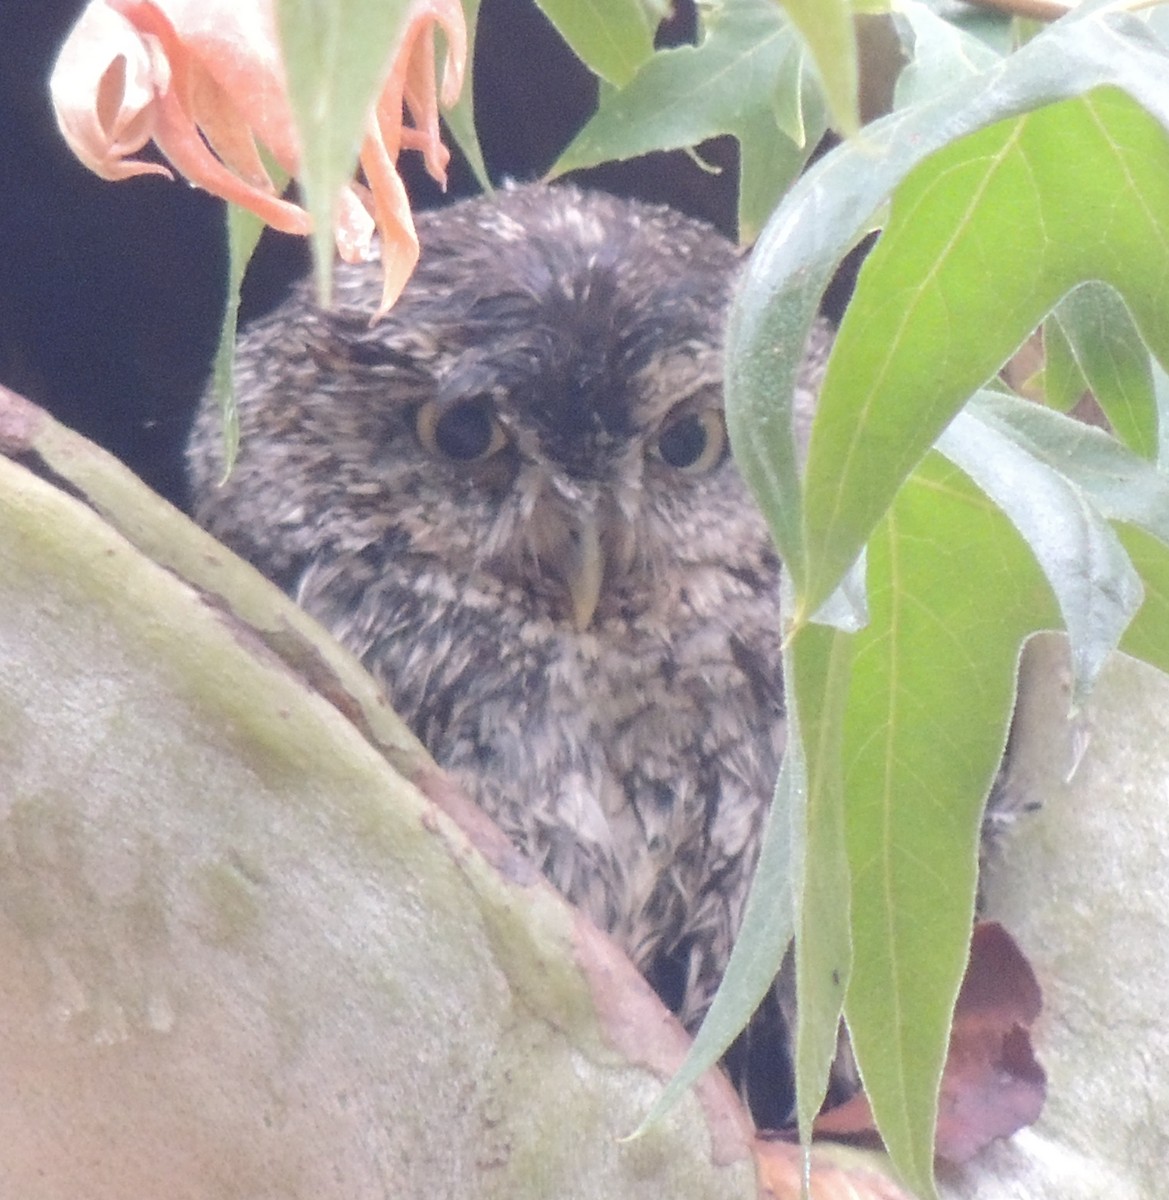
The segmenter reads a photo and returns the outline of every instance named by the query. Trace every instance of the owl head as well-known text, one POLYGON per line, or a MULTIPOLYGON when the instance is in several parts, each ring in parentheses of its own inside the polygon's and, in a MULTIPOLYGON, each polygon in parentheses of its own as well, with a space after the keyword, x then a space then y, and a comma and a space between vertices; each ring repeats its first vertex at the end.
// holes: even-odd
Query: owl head
POLYGON ((198 418, 189 450, 197 519, 292 591, 307 567, 325 558, 410 559, 416 571, 440 571, 455 590, 466 580, 487 581, 522 597, 537 614, 581 631, 597 622, 661 610, 713 565, 748 568, 771 556, 764 528, 729 458, 722 406, 721 337, 739 255, 714 229, 670 210, 564 187, 515 186, 420 216, 421 263, 394 310, 371 325, 382 287, 377 265, 338 267, 334 308, 320 311, 306 286, 242 337, 235 364, 242 446, 235 470, 223 484, 218 410, 209 396, 198 418))

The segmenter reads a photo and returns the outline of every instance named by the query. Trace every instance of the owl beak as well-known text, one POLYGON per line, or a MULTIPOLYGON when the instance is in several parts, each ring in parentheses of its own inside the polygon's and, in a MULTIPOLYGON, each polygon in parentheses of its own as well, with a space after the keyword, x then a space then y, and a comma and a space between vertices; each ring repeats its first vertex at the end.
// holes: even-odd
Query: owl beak
POLYGON ((581 633, 590 626, 598 605, 605 572, 605 557, 601 541, 599 525, 595 514, 587 513, 574 527, 572 544, 563 561, 563 578, 568 589, 572 607, 573 626, 581 633))

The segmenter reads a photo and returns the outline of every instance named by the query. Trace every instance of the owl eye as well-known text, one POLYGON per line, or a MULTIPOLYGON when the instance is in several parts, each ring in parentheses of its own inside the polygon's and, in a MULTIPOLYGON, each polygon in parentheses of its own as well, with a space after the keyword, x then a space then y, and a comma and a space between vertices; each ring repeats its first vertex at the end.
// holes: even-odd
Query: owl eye
POLYGON ((432 454, 462 463, 479 462, 495 454, 507 444, 506 434, 493 412, 489 401, 478 398, 443 406, 436 401, 429 401, 420 406, 415 417, 416 434, 423 448, 432 454))
POLYGON ((666 425, 658 435, 654 448, 658 456, 671 467, 691 474, 709 471, 722 461, 728 443, 722 413, 712 408, 701 412, 687 414, 666 425))

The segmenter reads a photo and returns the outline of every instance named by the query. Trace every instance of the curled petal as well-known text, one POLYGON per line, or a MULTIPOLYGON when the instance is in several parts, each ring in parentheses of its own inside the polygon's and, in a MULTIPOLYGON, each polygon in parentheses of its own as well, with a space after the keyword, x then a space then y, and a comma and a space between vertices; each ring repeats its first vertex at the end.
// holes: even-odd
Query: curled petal
MULTIPOLYGON (((204 78, 209 77, 218 85, 219 108, 231 109, 285 171, 294 176, 300 157, 300 148, 287 95, 286 78, 280 56, 273 3, 269 0, 153 0, 152 6, 164 12, 204 78)), ((192 77, 187 98, 201 128, 218 150, 219 142, 206 123, 201 105, 206 83, 192 77)), ((110 0, 117 5, 141 4, 143 0, 110 0)), ((234 160, 228 160, 233 169, 239 169, 234 160)))
MULTIPOLYGON (((139 28, 158 40, 171 67, 171 85, 156 96, 154 140, 176 169, 192 183, 254 212, 271 226, 284 232, 306 235, 312 227, 308 215, 300 207, 280 198, 252 148, 252 159, 245 164, 258 173, 256 183, 243 178, 212 154, 199 129, 199 115, 190 108, 199 93, 198 81, 203 66, 158 4, 149 0, 109 0, 139 28)), ((220 113, 221 135, 226 126, 220 113)))
POLYGON ((461 90, 467 49, 466 29, 460 0, 426 0, 415 9, 415 38, 403 45, 399 60, 404 68, 400 92, 413 121, 414 128, 404 134, 402 144, 408 148, 421 150, 431 177, 444 184, 449 153, 440 138, 437 108, 439 97, 435 76, 434 30, 436 25, 442 27, 447 43, 447 54, 444 66, 441 99, 445 107, 454 104, 461 90))
MULTIPOLYGON (((443 90, 444 102, 453 102, 461 86, 466 50, 466 30, 460 0, 420 0, 411 7, 409 23, 371 117, 361 151, 361 164, 369 184, 376 226, 380 237, 384 280, 382 301, 373 319, 378 319, 394 304, 417 262, 419 247, 406 192, 394 163, 401 148, 421 150, 430 176, 445 186, 449 153, 439 134, 434 37, 435 23, 441 25, 449 43, 443 90), (404 126, 403 105, 409 110, 414 126, 404 126)), ((341 249, 341 229, 338 225, 338 244, 341 249)))
POLYGON ((459 0, 430 0, 428 7, 435 22, 443 29, 447 43, 447 53, 444 65, 441 101, 445 108, 455 104, 462 90, 467 51, 467 33, 463 9, 459 0))
POLYGON ((225 166, 208 149, 197 128, 186 116, 171 93, 160 102, 160 117, 154 136, 158 146, 175 167, 193 184, 255 213, 275 229, 291 234, 306 235, 311 231, 311 219, 301 207, 280 197, 269 181, 268 187, 259 187, 247 182, 225 166))
POLYGON ((380 249, 383 271, 383 293, 381 303, 374 316, 374 321, 385 314, 396 301, 413 271, 419 256, 419 245, 406 192, 390 154, 375 130, 367 135, 362 146, 360 161, 369 183, 374 205, 374 218, 381 241, 380 249))
POLYGON ((413 129, 403 130, 402 145, 422 152, 428 173, 445 187, 449 153, 440 138, 437 87, 435 72, 434 27, 429 23, 418 28, 413 44, 404 50, 405 75, 402 90, 402 97, 413 121, 413 129))
POLYGON ((65 141, 83 164, 104 179, 117 180, 143 174, 158 174, 170 178, 172 174, 161 165, 131 159, 154 135, 157 90, 169 85, 168 64, 124 17, 102 4, 91 4, 85 9, 62 48, 51 75, 49 85, 57 122, 65 141))
POLYGON ((198 114, 199 130, 217 156, 247 183, 263 190, 274 190, 271 177, 261 161, 252 129, 213 75, 200 65, 192 72, 187 110, 198 114))

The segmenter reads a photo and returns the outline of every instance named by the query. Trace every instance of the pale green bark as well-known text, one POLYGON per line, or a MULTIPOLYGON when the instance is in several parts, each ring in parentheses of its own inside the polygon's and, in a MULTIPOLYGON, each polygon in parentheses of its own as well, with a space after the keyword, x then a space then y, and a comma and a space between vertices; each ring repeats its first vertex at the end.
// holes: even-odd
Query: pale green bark
POLYGON ((756 1193, 745 1117, 726 1087, 713 1082, 637 1143, 618 1141, 636 1126, 685 1047, 685 1038, 628 965, 486 831, 464 832, 387 762, 388 758, 439 794, 444 784, 357 670, 284 599, 100 453, 40 418, 14 432, 12 408, 0 440, 34 447, 42 468, 69 475, 90 505, 0 455, 0 1080, 0 1193, 25 1200, 141 1200, 145 1197, 346 1200, 387 1197, 750 1197, 756 1193), (304 665, 340 708, 313 690, 287 660, 304 665))
POLYGON ((950 1200, 1158 1200, 1166 1194, 1169 1033, 1164 1002, 1169 988, 1169 679, 1152 668, 1117 654, 1107 665, 1083 713, 1070 720, 1067 659, 1062 640, 1048 634, 1031 644, 1023 671, 1019 761, 1012 773, 1021 797, 1043 804, 1039 811, 1019 814, 988 879, 989 915, 1003 922, 1029 957, 1044 993, 1044 1010, 1033 1033, 1036 1053, 1048 1073, 1048 1099, 1038 1124, 991 1148, 953 1178, 943 1193, 950 1200))

